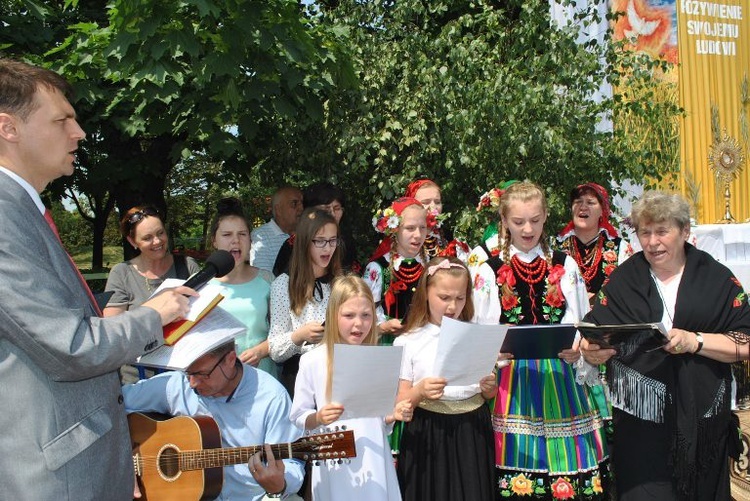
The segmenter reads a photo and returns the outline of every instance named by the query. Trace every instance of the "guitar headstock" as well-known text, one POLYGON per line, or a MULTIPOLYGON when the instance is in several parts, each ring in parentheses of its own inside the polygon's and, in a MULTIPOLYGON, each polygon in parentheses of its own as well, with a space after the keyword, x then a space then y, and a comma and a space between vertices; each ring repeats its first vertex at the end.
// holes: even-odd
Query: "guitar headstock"
POLYGON ((299 439, 292 444, 292 457, 306 461, 319 460, 329 460, 344 459, 356 457, 356 449, 354 437, 354 432, 350 430, 333 430, 325 432, 306 436, 299 439))

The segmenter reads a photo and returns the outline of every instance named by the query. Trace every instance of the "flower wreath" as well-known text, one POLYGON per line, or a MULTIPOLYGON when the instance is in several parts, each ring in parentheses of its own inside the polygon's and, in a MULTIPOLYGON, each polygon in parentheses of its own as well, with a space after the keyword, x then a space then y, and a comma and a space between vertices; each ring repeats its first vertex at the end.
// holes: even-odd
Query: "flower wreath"
MULTIPOLYGON (((402 221, 402 217, 400 213, 396 212, 392 206, 377 211, 372 220, 372 224, 376 231, 390 236, 396 233, 402 221)), ((436 214, 431 211, 427 211, 427 219, 426 217, 427 229, 430 231, 441 227, 444 220, 448 217, 448 213, 436 214)))
POLYGON ((502 183, 499 187, 493 188, 481 195, 476 209, 478 213, 484 209, 489 208, 495 213, 498 211, 500 204, 500 199, 511 185, 521 182, 517 180, 512 180, 502 183))

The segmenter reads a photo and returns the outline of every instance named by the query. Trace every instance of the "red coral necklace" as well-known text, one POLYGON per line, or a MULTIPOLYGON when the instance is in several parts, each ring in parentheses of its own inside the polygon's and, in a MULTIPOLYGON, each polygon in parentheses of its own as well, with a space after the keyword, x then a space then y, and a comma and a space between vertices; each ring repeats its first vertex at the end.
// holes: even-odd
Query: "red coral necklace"
POLYGON ((548 265, 546 260, 539 256, 529 263, 525 263, 519 259, 517 254, 511 258, 511 266, 520 279, 531 285, 538 283, 546 277, 548 265))
MULTIPOLYGON (((578 266, 584 279, 587 284, 596 276, 600 265, 603 253, 603 241, 604 235, 600 233, 593 248, 584 254, 579 247, 579 239, 574 236, 571 254, 578 266)), ((581 241, 580 245, 585 246, 581 241)))

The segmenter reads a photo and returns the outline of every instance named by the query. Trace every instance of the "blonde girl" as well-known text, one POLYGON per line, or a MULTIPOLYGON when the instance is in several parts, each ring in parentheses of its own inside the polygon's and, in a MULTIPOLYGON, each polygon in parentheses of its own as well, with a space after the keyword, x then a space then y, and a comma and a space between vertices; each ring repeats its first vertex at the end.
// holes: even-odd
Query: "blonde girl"
MULTIPOLYGON (((602 418, 588 388, 576 382, 576 375, 571 363, 578 361, 580 355, 577 345, 562 351, 556 359, 506 361, 498 374, 498 390, 493 411, 493 421, 499 496, 510 499, 524 499, 532 495, 547 499, 573 497, 584 499, 604 497, 602 480, 607 470, 608 459, 602 418)), ((542 324, 575 323, 588 309, 588 300, 584 283, 574 260, 562 252, 551 250, 544 229, 548 211, 544 193, 536 184, 526 181, 512 184, 499 195, 500 230, 472 252, 469 261, 473 268, 473 295, 476 308, 475 318, 479 323, 542 324)), ((501 354, 501 358, 509 358, 511 354, 501 354)))
POLYGON ((434 218, 416 198, 404 197, 396 200, 386 209, 378 212, 373 220, 375 229, 385 235, 365 269, 363 277, 371 290, 377 306, 378 324, 381 335, 380 344, 392 344, 394 338, 402 332, 402 323, 407 316, 409 305, 418 280, 422 274, 426 257, 423 247, 429 231, 433 227, 434 218))
MULTIPOLYGON (((333 374, 334 348, 335 344, 372 345, 377 343, 375 307, 370 290, 361 278, 349 275, 335 279, 329 302, 324 338, 320 346, 302 355, 290 418, 298 426, 307 430, 334 424, 354 431, 358 456, 340 464, 322 464, 312 469, 312 497, 316 500, 401 501, 395 469, 391 458, 387 435, 391 425, 396 419, 407 420, 411 418, 411 403, 399 402, 394 408, 393 414, 383 417, 341 419, 344 409, 343 405, 331 401, 331 390, 333 374)), ((362 375, 363 392, 367 391, 367 374, 362 375)))

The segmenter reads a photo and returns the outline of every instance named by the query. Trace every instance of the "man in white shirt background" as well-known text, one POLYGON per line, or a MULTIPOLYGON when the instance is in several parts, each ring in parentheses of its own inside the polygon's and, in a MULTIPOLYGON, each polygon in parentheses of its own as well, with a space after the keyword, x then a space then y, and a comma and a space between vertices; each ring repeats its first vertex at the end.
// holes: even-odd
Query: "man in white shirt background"
POLYGON ((272 219, 266 223, 254 229, 251 234, 250 264, 259 268, 272 271, 279 249, 289 236, 293 234, 303 210, 302 193, 297 187, 286 186, 278 189, 271 198, 272 219))

